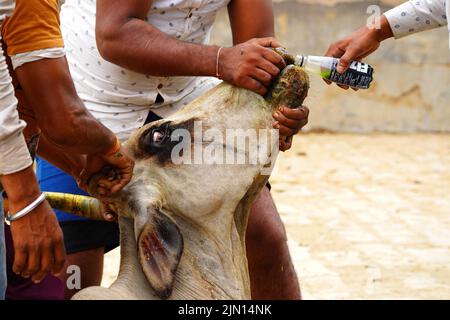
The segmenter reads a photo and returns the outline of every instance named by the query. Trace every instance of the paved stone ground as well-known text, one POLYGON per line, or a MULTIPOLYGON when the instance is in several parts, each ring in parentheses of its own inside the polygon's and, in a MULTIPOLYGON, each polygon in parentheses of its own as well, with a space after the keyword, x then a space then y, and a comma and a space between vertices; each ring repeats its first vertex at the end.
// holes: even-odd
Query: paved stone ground
MULTIPOLYGON (((304 299, 450 299, 450 135, 419 134, 403 135, 374 134, 370 135, 322 134, 306 134, 296 138, 294 149, 281 156, 277 170, 271 179, 274 197, 287 229, 291 251, 300 278, 304 299)), ((107 255, 104 285, 110 283, 117 273, 118 261, 118 250, 107 255)))

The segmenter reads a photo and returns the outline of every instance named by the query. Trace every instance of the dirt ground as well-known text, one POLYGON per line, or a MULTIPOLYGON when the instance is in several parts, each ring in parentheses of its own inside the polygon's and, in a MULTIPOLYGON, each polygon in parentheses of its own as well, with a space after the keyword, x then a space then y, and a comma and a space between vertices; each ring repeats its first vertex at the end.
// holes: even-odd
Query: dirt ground
MULTIPOLYGON (((450 135, 426 134, 393 135, 385 134, 360 135, 350 134, 305 134, 296 138, 293 150, 281 156, 278 167, 271 179, 274 197, 287 229, 292 257, 300 279, 304 299, 450 299, 450 135)), ((106 255, 103 285, 108 285, 115 278, 118 268, 118 249, 106 255)))

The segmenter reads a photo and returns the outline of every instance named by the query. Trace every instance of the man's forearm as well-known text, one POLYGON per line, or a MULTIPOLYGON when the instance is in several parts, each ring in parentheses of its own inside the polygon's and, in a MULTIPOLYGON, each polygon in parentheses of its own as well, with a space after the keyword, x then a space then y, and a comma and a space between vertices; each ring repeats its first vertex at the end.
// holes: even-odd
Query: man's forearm
MULTIPOLYGON (((50 143, 62 149, 67 152, 75 154, 91 155, 104 153, 114 147, 116 140, 115 135, 108 129, 99 122, 82 107, 82 103, 78 103, 77 110, 72 110, 66 113, 55 114, 47 119, 38 116, 37 121, 43 133, 47 138, 50 143), (54 122, 63 122, 55 126, 54 122)), ((73 104, 66 104, 66 106, 73 106, 73 104)))
MULTIPOLYGON (((49 141, 68 152, 73 153, 87 155, 103 154, 114 147, 116 142, 116 136, 107 128, 92 116, 86 109, 80 100, 77 104, 76 111, 72 111, 66 123, 72 127, 68 128, 62 128, 58 131, 63 133, 63 135, 56 135, 54 126, 51 125, 51 122, 47 122, 41 129, 49 141)), ((41 119, 40 124, 45 122, 41 119)))
POLYGON ((100 54, 108 61, 139 73, 148 74, 154 76, 215 76, 216 70, 216 62, 218 47, 214 46, 207 46, 180 41, 170 37, 142 20, 135 18, 131 18, 123 22, 123 20, 120 28, 115 27, 109 28, 109 24, 105 26, 101 23, 97 28, 97 42, 100 54))
POLYGON ((115 135, 95 119, 86 109, 77 94, 72 81, 65 58, 46 59, 28 63, 16 69, 16 73, 23 90, 20 106, 21 113, 28 116, 26 120, 29 126, 33 125, 40 128, 50 142, 69 152, 83 154, 96 154, 101 153, 111 148, 115 142, 115 135))
POLYGON ((82 155, 73 153, 68 153, 52 144, 52 143, 48 141, 45 135, 41 135, 39 143, 39 147, 36 153, 41 157, 72 176, 77 180, 85 166, 86 162, 86 157, 82 155))

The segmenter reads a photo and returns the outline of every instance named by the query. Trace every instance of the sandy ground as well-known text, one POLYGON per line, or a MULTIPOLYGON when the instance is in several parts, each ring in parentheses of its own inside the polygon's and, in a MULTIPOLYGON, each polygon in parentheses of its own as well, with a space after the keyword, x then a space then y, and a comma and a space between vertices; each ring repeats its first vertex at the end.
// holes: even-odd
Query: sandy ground
MULTIPOLYGON (((292 257, 299 276, 305 299, 450 299, 450 135, 421 134, 401 135, 376 134, 371 135, 321 134, 306 134, 297 138, 293 150, 281 156, 278 167, 272 178, 273 194, 287 230, 292 257)), ((106 255, 104 285, 111 283, 117 274, 120 253, 116 250, 106 255)))

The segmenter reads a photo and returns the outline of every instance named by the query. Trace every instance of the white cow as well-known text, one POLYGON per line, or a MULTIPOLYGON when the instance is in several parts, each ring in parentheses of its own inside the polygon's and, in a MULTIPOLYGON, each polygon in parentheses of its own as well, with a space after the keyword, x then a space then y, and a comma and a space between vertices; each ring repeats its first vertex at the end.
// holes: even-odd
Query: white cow
MULTIPOLYGON (((137 131, 127 142, 127 147, 136 162, 133 180, 117 198, 110 199, 115 210, 118 214, 121 233, 121 259, 119 276, 110 288, 92 287, 80 291, 73 299, 250 299, 250 285, 245 248, 245 235, 250 206, 269 178, 268 169, 277 156, 272 146, 278 146, 278 138, 270 144, 267 138, 272 127, 272 114, 277 106, 281 104, 294 108, 301 106, 307 94, 309 83, 307 75, 297 67, 289 66, 283 72, 266 98, 249 91, 224 83, 213 89, 170 117, 150 124, 137 131), (261 136, 250 143, 234 144, 221 140, 228 133, 247 134, 249 140, 254 137, 249 129, 261 136), (227 153, 245 159, 245 164, 219 164, 227 153), (186 159, 194 161, 196 155, 203 163, 187 163, 186 159), (184 136, 184 145, 173 139, 184 136), (203 129, 201 138, 196 131, 198 127, 203 129)), ((91 210, 88 215, 99 215, 91 210)), ((95 193, 95 180, 92 185, 95 193)))

